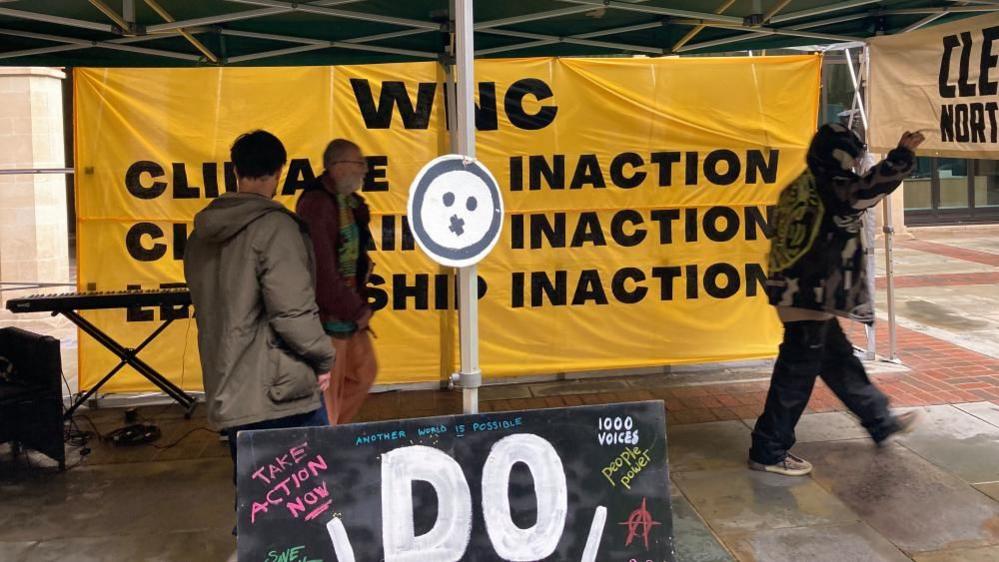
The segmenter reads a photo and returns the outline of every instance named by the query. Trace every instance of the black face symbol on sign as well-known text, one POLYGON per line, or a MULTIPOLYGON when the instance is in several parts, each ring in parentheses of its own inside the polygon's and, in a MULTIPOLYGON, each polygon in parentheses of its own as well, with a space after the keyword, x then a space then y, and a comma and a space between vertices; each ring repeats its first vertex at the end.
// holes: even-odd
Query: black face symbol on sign
POLYGON ((504 217, 502 198, 496 180, 479 162, 455 155, 445 155, 426 165, 411 186, 407 210, 410 216, 412 232, 421 249, 438 263, 452 267, 467 267, 479 261, 497 243, 504 217))
MULTIPOLYGON (((465 221, 457 214, 450 216, 450 223, 449 230, 457 236, 464 234, 465 228, 465 221)), ((475 196, 470 196, 466 198, 465 207, 469 212, 473 212, 478 206, 478 202, 475 196)), ((446 207, 452 207, 455 203, 455 196, 453 192, 446 192, 443 197, 443 202, 446 207)))

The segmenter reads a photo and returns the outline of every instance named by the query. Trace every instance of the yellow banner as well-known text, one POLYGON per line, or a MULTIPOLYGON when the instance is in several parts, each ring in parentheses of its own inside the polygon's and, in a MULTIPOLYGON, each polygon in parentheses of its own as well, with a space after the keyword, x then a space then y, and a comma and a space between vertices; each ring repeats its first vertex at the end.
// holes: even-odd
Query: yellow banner
MULTIPOLYGON (((477 61, 477 154, 503 188, 507 216, 499 244, 480 266, 480 347, 483 374, 492 377, 613 369, 770 356, 774 353, 781 329, 763 294, 769 209, 782 188, 804 169, 804 152, 816 123, 821 62, 816 56, 666 59, 522 59, 477 61)), ((227 160, 230 143, 241 133, 263 127, 282 138, 291 159, 278 194, 290 208, 304 183, 322 171, 321 152, 329 140, 341 136, 359 143, 373 166, 363 192, 373 210, 377 350, 382 384, 440 380, 457 367, 457 327, 452 272, 431 262, 415 247, 405 215, 409 184, 424 163, 449 150, 443 74, 434 62, 352 67, 184 69, 80 69, 75 72, 79 270, 80 289, 105 291, 183 283, 182 252, 195 212, 235 184, 227 160)), ((201 389, 195 322, 181 316, 139 356, 187 390, 201 389)), ((172 310, 148 309, 87 314, 88 318, 125 345, 137 346, 172 310)), ((85 335, 80 340, 81 388, 90 387, 118 360, 85 335)), ((103 387, 110 391, 148 390, 153 386, 127 369, 103 387)))

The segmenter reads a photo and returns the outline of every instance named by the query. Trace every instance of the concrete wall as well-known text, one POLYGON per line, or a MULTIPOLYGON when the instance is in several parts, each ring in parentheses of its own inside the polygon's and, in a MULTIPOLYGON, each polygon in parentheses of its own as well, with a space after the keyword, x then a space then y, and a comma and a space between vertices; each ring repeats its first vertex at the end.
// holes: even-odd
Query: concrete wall
MULTIPOLYGON (((39 175, 0 175, 0 282, 66 283, 72 280, 68 230, 66 180, 63 174, 39 175)), ((64 136, 63 88, 64 72, 48 68, 0 68, 0 169, 61 168, 66 166, 64 136)), ((14 291, 4 284, 1 300, 4 308, 0 310, 0 326, 14 325, 30 331, 56 337, 62 342, 63 370, 72 389, 76 391, 77 369, 77 333, 74 326, 62 317, 52 317, 49 313, 13 315, 5 310, 7 299, 42 291, 38 289, 14 291)), ((67 292, 72 287, 55 287, 44 292, 67 292)))
MULTIPOLYGON (((61 175, 0 175, 0 281, 9 282, 35 281, 50 282, 67 282, 70 278, 66 189, 65 178, 61 175)), ((60 71, 44 68, 0 68, 0 169, 25 168, 61 168, 65 166, 65 155, 63 129, 62 85, 65 75, 60 71)))

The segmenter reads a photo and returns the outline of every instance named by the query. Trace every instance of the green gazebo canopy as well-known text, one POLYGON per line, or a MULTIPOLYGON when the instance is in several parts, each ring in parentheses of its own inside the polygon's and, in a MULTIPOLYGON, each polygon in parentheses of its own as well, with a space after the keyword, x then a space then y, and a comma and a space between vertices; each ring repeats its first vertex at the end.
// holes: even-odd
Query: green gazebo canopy
MULTIPOLYGON (((438 60, 450 41, 448 0, 316 0, 300 2, 277 0, 0 0, 0 64, 22 66, 185 66, 216 65, 283 66, 375 63, 395 61, 438 60)), ((908 1, 738 0, 480 0, 474 4, 476 57, 586 56, 643 54, 652 56, 694 54, 821 45, 858 41, 878 34, 893 34, 994 10, 999 6, 983 1, 912 0, 908 1)))

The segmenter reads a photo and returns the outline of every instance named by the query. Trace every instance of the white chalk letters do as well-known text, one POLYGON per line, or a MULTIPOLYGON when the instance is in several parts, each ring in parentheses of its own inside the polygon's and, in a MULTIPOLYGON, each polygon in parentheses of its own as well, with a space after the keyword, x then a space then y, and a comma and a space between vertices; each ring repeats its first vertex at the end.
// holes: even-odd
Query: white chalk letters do
MULTIPOLYGON (((457 562, 465 555, 472 533, 472 496, 462 468, 452 457, 437 449, 420 445, 413 445, 392 450, 382 456, 381 479, 382 536, 385 562, 457 562), (437 519, 429 531, 419 536, 415 534, 412 482, 419 480, 428 483, 434 490, 438 499, 437 519)), ((487 534, 498 557, 511 562, 526 562, 547 558, 555 552, 563 533, 568 513, 568 492, 562 461, 553 446, 545 439, 533 434, 514 434, 500 439, 492 447, 482 470, 482 508, 487 534), (516 463, 523 463, 530 470, 535 486, 537 520, 533 526, 521 529, 512 519, 508 491, 511 471, 516 463)), ((341 519, 333 519, 327 527, 339 562, 354 562, 354 554, 341 519)), ((582 558, 583 562, 592 562, 597 554, 606 517, 606 508, 597 507, 582 558)))

